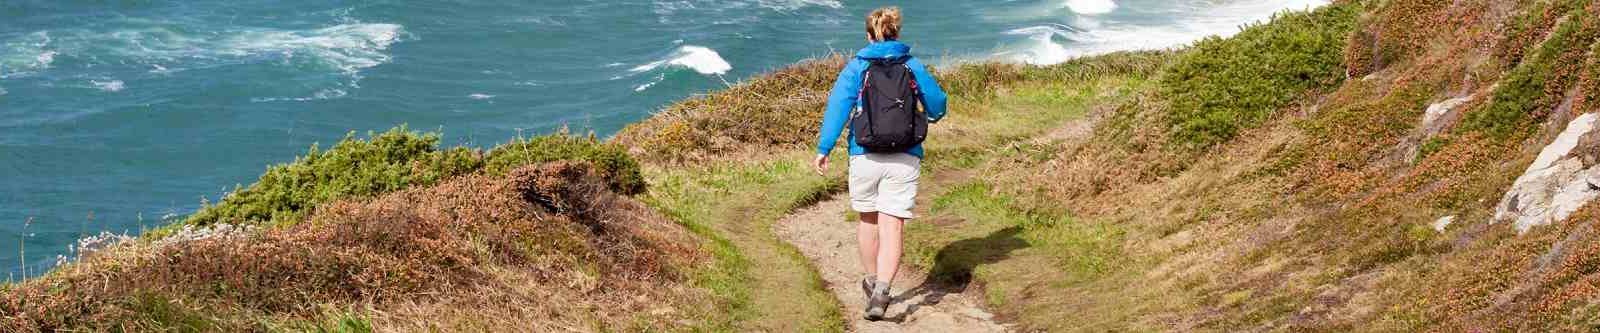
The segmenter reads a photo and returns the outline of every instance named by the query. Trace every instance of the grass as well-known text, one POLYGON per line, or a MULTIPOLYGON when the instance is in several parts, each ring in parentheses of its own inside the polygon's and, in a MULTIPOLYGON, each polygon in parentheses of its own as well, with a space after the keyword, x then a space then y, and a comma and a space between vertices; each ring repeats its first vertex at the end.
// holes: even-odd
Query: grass
MULTIPOLYGON (((907 259, 942 283, 979 290, 993 310, 1025 331, 1591 331, 1600 315, 1600 235, 1589 221, 1600 217, 1600 206, 1587 206, 1571 219, 1520 234, 1505 223, 1488 223, 1500 196, 1560 124, 1551 114, 1571 98, 1573 114, 1595 110, 1600 6, 1589 0, 1549 0, 1500 6, 1489 1, 1346 1, 1307 13, 1283 13, 1230 39, 1207 39, 1184 51, 1110 54, 1045 67, 969 63, 935 71, 952 95, 951 115, 933 128, 922 188, 922 218, 907 226, 907 259), (1417 127, 1427 104, 1462 95, 1475 97, 1428 133, 1417 127), (1441 232, 1427 224, 1445 215, 1457 221, 1441 232)), ((363 331, 375 328, 410 330, 840 331, 846 327, 838 305, 804 257, 773 234, 772 224, 793 210, 840 191, 843 167, 821 177, 806 169, 822 98, 843 58, 830 56, 677 104, 620 134, 610 145, 568 136, 534 138, 485 152, 439 149, 433 136, 402 131, 344 143, 269 172, 275 185, 238 191, 209 220, 289 221, 237 249, 216 244, 137 256, 88 258, 37 281, 7 286, 0 301, 1 328, 187 330, 264 328, 255 318, 295 330, 363 331), (577 159, 598 166, 591 181, 517 181, 519 209, 440 208, 441 202, 474 198, 495 177, 530 177, 518 165, 577 159), (442 211, 490 214, 484 222, 439 229, 442 211), (627 302, 601 296, 615 287, 645 293, 653 302, 627 302), (494 217, 528 208, 564 217, 535 221, 494 217), (174 258, 211 264, 182 266, 137 258, 174 258), (591 215, 597 207, 623 207, 623 215, 591 215), (598 192, 613 193, 600 203, 578 200, 598 192), (369 299, 384 311, 355 311, 369 299), (316 295, 274 293, 265 290, 308 290, 316 295)))
MULTIPOLYGON (((779 90, 767 79, 792 83, 816 75, 800 71, 838 71, 824 62, 809 62, 733 89, 687 102, 619 134, 618 142, 651 142, 635 145, 634 153, 646 156, 646 175, 653 187, 645 200, 712 242, 708 249, 718 259, 697 278, 700 285, 712 290, 729 310, 725 322, 712 327, 734 330, 835 330, 844 328, 836 302, 803 256, 772 234, 771 224, 791 211, 841 190, 844 156, 834 156, 834 173, 820 178, 803 165, 812 155, 805 145, 814 141, 815 121, 822 108, 790 110, 788 103, 759 111, 807 119, 800 123, 781 122, 765 124, 788 129, 762 138, 776 148, 756 153, 717 149, 713 146, 662 144, 685 135, 701 140, 735 142, 747 134, 739 128, 708 130, 700 125, 751 121, 737 108, 696 108, 712 101, 744 101, 783 91, 784 96, 814 96, 812 89, 826 89, 827 85, 802 85, 800 89, 779 90)), ((1166 53, 1147 52, 1117 54, 1039 68, 999 64, 970 64, 936 72, 955 97, 951 102, 952 114, 932 130, 929 155, 929 170, 966 168, 992 149, 1039 135, 1054 124, 1088 115, 1090 101, 1125 97, 1129 90, 1121 86, 1142 84, 1147 74, 1166 63, 1166 53), (1049 108, 1061 105, 1080 106, 1062 113, 1049 108), (1018 98, 996 98, 1014 92, 1018 98)))
MULTIPOLYGON (((1041 212, 1019 207, 1015 197, 994 190, 991 185, 979 181, 955 185, 933 199, 931 213, 959 218, 974 226, 960 234, 943 234, 951 239, 972 238, 984 234, 978 247, 932 253, 921 252, 915 261, 934 268, 931 273, 936 278, 960 280, 973 278, 959 275, 974 273, 952 269, 973 267, 989 262, 1009 251, 1036 246, 1056 263, 1052 268, 1065 277, 1059 283, 1072 283, 1092 280, 1106 275, 1126 259, 1120 250, 1122 232, 1116 226, 1074 219, 1064 213, 1041 212)), ((1004 277, 990 276, 979 276, 982 281, 994 281, 1004 277)), ((924 224, 916 228, 933 228, 924 224)), ((920 246, 924 251, 931 247, 920 246)))
MULTIPOLYGON (((1214 141, 1193 140, 1168 118, 1193 119, 1182 104, 1203 105, 1203 113, 1229 110, 1215 106, 1249 102, 1251 77, 1238 79, 1240 91, 1204 97, 1205 81, 1163 73, 1157 91, 1168 89, 1171 79, 1194 85, 1185 102, 1167 93, 1140 96, 1114 109, 1085 141, 1026 146, 1004 156, 973 161, 985 181, 958 185, 938 198, 946 213, 1007 222, 953 237, 986 241, 1009 225, 1027 225, 1067 210, 1076 226, 1110 225, 1112 230, 1089 228, 1051 240, 1026 239, 1029 247, 1076 244, 1060 253, 1093 253, 1079 235, 1117 234, 1116 269, 1093 275, 1097 255, 1082 255, 1083 261, 1030 261, 1027 248, 975 271, 976 281, 985 283, 992 302, 1033 328, 1061 330, 1286 331, 1536 331, 1589 329, 1599 265, 1584 259, 1592 233, 1586 214, 1519 236, 1505 224, 1488 224, 1496 202, 1543 144, 1565 123, 1547 115, 1556 109, 1575 114, 1594 110, 1582 102, 1592 93, 1594 4, 1587 1, 1549 1, 1516 5, 1508 25, 1485 13, 1487 1, 1459 1, 1445 6, 1400 0, 1344 4, 1352 15, 1367 15, 1356 31, 1380 31, 1371 25, 1438 25, 1424 31, 1405 31, 1372 41, 1380 48, 1409 47, 1405 54, 1387 54, 1365 79, 1340 81, 1302 92, 1285 104, 1297 113, 1270 107, 1260 123, 1237 122, 1217 127, 1239 129, 1214 141), (1535 36, 1523 55, 1505 61, 1505 71, 1498 70, 1497 50, 1522 46, 1481 42, 1498 36, 1438 34, 1503 26, 1512 34, 1535 36), (1421 112, 1429 103, 1460 96, 1476 96, 1456 114, 1442 118, 1442 135, 1419 130, 1421 112), (1211 149, 1203 153, 1165 155, 1152 153, 1198 142, 1211 149), (1457 222, 1441 233, 1427 224, 1444 216, 1455 216, 1457 222), (1163 156, 1178 156, 1176 168, 1163 167, 1163 156), (1362 5, 1375 5, 1379 10, 1363 13, 1362 5), (1575 100, 1569 112, 1559 106, 1575 100)), ((1219 62, 1205 74, 1249 70, 1253 64, 1219 62)), ((1254 57, 1290 56, 1300 51, 1257 46, 1254 57)), ((1269 27, 1296 22, 1290 19, 1252 28, 1311 31, 1321 27, 1269 27)), ((1177 68, 1208 50, 1199 45, 1178 57, 1177 68)), ((1287 79, 1317 84, 1313 76, 1287 79)), ((1335 52, 1371 54, 1371 48, 1335 52)), ((1248 119, 1231 113, 1218 119, 1248 119)))
POLYGON ((716 259, 714 265, 701 271, 697 278, 698 284, 713 291, 725 311, 705 319, 717 323, 710 326, 719 330, 818 331, 844 330, 844 322, 838 311, 839 304, 826 290, 818 273, 798 251, 780 240, 772 230, 772 224, 793 210, 802 207, 838 190, 841 178, 836 174, 830 177, 818 177, 800 163, 807 154, 789 154, 786 158, 769 161, 724 162, 701 167, 647 169, 653 184, 659 184, 644 200, 673 217, 703 237, 713 239, 709 249, 716 259))

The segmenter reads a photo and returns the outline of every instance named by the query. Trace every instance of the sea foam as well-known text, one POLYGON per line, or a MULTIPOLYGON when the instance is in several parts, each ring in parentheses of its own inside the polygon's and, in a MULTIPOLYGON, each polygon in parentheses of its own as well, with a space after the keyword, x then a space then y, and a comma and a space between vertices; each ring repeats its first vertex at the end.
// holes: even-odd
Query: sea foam
POLYGON ((4 78, 36 73, 50 68, 59 52, 50 48, 52 39, 47 31, 39 31, 27 35, 17 40, 0 42, 0 78, 4 78))
MULTIPOLYGON (((1078 29, 1062 25, 1043 25, 1010 30, 1005 34, 1018 36, 1025 39, 992 55, 1000 59, 1031 64, 1054 64, 1080 57, 1120 51, 1167 49, 1181 46, 1207 36, 1229 37, 1240 31, 1242 25, 1268 20, 1273 14, 1288 10, 1305 10, 1327 5, 1328 0, 1244 0, 1229 2, 1219 6, 1209 1, 1190 0, 1185 8, 1173 11, 1174 21, 1156 25, 1122 24, 1111 23, 1094 25, 1092 29, 1078 29)), ((1071 0, 1064 5, 1080 14, 1104 9, 1088 2, 1106 2, 1114 9, 1115 4, 1109 1, 1091 0, 1071 0), (1084 12, 1072 6, 1077 2, 1084 2, 1084 12)))
POLYGON ((403 27, 397 24, 370 23, 366 24, 344 24, 319 29, 298 31, 286 30, 261 30, 242 33, 223 40, 217 52, 248 55, 279 54, 291 56, 295 54, 305 54, 313 56, 333 67, 345 72, 352 72, 386 63, 391 59, 386 51, 391 45, 399 41, 404 33, 403 27))
POLYGON ((124 81, 119 80, 113 80, 99 81, 101 80, 92 80, 90 81, 94 86, 102 91, 109 92, 117 92, 122 91, 125 87, 124 81))
POLYGON ((1006 52, 998 55, 1005 56, 1008 60, 1032 64, 1052 64, 1066 61, 1079 54, 1067 48, 1064 44, 1057 41, 1058 38, 1064 38, 1070 34, 1069 27, 1057 25, 1045 25, 1016 29, 1006 32, 1006 34, 1027 36, 1029 40, 1023 50, 1006 52))
POLYGON ((721 57, 719 53, 712 49, 700 46, 683 45, 663 59, 635 67, 629 71, 634 72, 645 72, 654 70, 664 66, 679 66, 689 68, 701 74, 708 75, 722 75, 732 70, 732 65, 721 57))
POLYGON ((1067 0, 1064 4, 1065 7, 1080 15, 1097 15, 1109 13, 1118 7, 1114 1, 1110 0, 1067 0))
POLYGON ((778 10, 793 10, 811 6, 819 6, 837 9, 843 8, 843 4, 836 0, 761 0, 756 2, 762 7, 778 10))

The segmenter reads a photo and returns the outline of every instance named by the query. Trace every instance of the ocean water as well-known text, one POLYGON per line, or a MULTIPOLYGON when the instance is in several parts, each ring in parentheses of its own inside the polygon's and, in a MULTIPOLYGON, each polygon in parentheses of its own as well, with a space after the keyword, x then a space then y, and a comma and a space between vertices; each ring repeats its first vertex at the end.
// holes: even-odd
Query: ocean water
POLYGON ((37 275, 55 263, 76 239, 103 231, 130 233, 178 219, 237 185, 251 183, 269 164, 287 162, 314 143, 332 144, 350 132, 380 131, 405 123, 412 129, 444 131, 446 145, 491 146, 517 136, 547 133, 564 126, 608 135, 668 103, 810 57, 855 50, 864 45, 862 16, 873 7, 903 5, 906 21, 902 39, 916 47, 913 52, 935 64, 988 60, 1047 64, 1110 51, 1175 47, 1207 35, 1226 35, 1276 12, 1323 6, 1327 0, 932 0, 913 2, 810 0, 545 0, 522 2, 471 0, 125 0, 0 0, 0 264, 10 276, 37 275))

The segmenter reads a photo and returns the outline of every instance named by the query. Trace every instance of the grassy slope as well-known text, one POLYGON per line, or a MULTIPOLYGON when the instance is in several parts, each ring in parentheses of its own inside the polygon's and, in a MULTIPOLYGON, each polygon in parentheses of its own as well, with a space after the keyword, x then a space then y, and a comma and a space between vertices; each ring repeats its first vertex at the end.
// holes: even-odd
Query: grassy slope
MULTIPOLYGON (((1156 330, 1192 331, 1509 330, 1589 330, 1600 317, 1600 231, 1583 222, 1600 218, 1600 207, 1587 207, 1567 221, 1519 235, 1506 224, 1484 224, 1506 186, 1573 114, 1596 111, 1600 7, 1592 0, 1498 1, 1350 0, 1312 14, 1291 14, 1230 39, 1211 39, 1178 54, 1122 53, 1042 67, 990 64, 958 66, 938 73, 953 97, 951 117, 933 128, 921 206, 924 218, 908 227, 909 260, 949 283, 979 287, 1000 315, 1031 328, 1057 331, 1156 330), (1429 103, 1460 95, 1476 97, 1436 131, 1419 128, 1420 111, 1429 103), (1426 224, 1447 214, 1459 221, 1441 233, 1426 224)), ((560 321, 596 329, 638 329, 682 325, 705 330, 834 331, 844 326, 836 305, 804 258, 771 234, 770 226, 778 217, 841 188, 842 169, 819 177, 805 167, 826 91, 843 58, 834 57, 802 64, 682 103, 621 133, 614 141, 640 160, 650 190, 638 198, 707 241, 700 247, 711 256, 688 272, 690 284, 668 284, 674 295, 709 295, 626 322, 560 321)), ((378 163, 373 172, 333 172, 334 181, 296 193, 303 169, 276 169, 276 184, 236 198, 203 218, 271 222, 290 229, 315 206, 350 198, 368 198, 482 169, 549 160, 543 156, 600 161, 603 168, 629 169, 612 147, 598 150, 558 142, 518 154, 401 149, 420 158, 378 163)), ((195 314, 218 308, 285 327, 366 328, 373 309, 346 302, 319 303, 290 315, 262 316, 250 308, 134 293, 110 300, 127 311, 79 326, 168 327, 219 320, 195 314)), ((631 194, 638 179, 606 170, 611 190, 631 194)), ((42 282, 7 288, 11 297, 62 291, 42 282)), ((522 281, 513 270, 488 269, 498 281, 522 281)), ((592 272, 578 264, 571 282, 583 286, 592 272)), ((339 158, 310 163, 342 170, 339 158)), ((444 309, 412 306, 414 316, 444 309)), ((1 306, 33 305, 20 296, 1 306)), ((432 146, 426 139, 396 147, 432 146)), ((78 281, 55 275, 41 281, 78 281)))
POLYGON ((794 209, 808 204, 838 188, 838 177, 822 178, 810 173, 798 162, 805 156, 793 155, 788 158, 762 162, 736 163, 719 163, 703 167, 649 168, 646 173, 652 184, 660 184, 646 197, 645 201, 672 216, 698 234, 713 241, 708 247, 716 259, 713 266, 705 268, 697 279, 700 285, 713 291, 725 311, 710 314, 705 320, 720 330, 751 331, 836 331, 844 329, 837 302, 827 292, 815 270, 796 250, 779 240, 770 228, 773 223, 794 209))
MULTIPOLYGON (((960 228, 952 243, 1007 244, 1015 231, 1028 247, 992 255, 1001 259, 964 259, 986 263, 975 272, 1001 311, 1034 328, 1069 331, 1154 330, 1406 331, 1411 330, 1589 330, 1600 315, 1595 293, 1600 265, 1590 254, 1597 248, 1592 206, 1565 221, 1520 236, 1505 223, 1486 223, 1502 193, 1538 151, 1573 115, 1597 110, 1582 97, 1595 94, 1597 4, 1584 0, 1526 2, 1390 0, 1343 3, 1360 16, 1342 49, 1343 70, 1360 77, 1307 90, 1261 116, 1222 116, 1229 108, 1182 111, 1185 105, 1234 105, 1237 101, 1205 101, 1216 96, 1252 101, 1239 94, 1283 93, 1244 82, 1225 87, 1181 86, 1193 100, 1175 105, 1160 88, 1109 115, 1089 141, 1042 145, 1038 156, 1004 156, 979 169, 983 180, 940 194, 934 206, 962 218, 998 221, 990 227, 960 228), (1458 96, 1476 96, 1458 118, 1447 117, 1438 133, 1419 127, 1427 104, 1458 96), (1026 237, 1028 227, 1057 225, 1074 220, 1054 238, 1026 237), (1197 117, 1238 123, 1199 126, 1239 130, 1200 130, 1174 118, 1197 117), (1445 232, 1434 232, 1428 224, 1447 214, 1458 218, 1445 232), (1029 252, 1041 245, 1057 250, 1029 252)), ((1247 46, 1294 44, 1214 42, 1185 52, 1176 68, 1195 57, 1231 57, 1241 51, 1267 58, 1298 50, 1247 46)), ((1249 66, 1210 58, 1208 75, 1233 76, 1226 66, 1249 66)), ((1271 81, 1281 67, 1272 67, 1232 79, 1271 81)), ((1266 27, 1272 30, 1310 30, 1337 25, 1282 27, 1302 20, 1284 20, 1266 27)))
MULTIPOLYGON (((817 176, 806 166, 814 139, 814 123, 821 115, 821 95, 829 81, 812 82, 802 90, 781 83, 801 75, 797 71, 837 72, 838 59, 825 67, 811 62, 735 88, 706 97, 717 101, 753 101, 757 95, 791 94, 790 101, 772 111, 809 120, 760 130, 764 133, 790 133, 766 137, 780 148, 730 152, 729 147, 684 145, 634 145, 637 155, 657 158, 645 169, 653 187, 646 200, 717 243, 711 247, 720 260, 700 278, 732 307, 731 321, 724 329, 837 330, 843 326, 837 305, 803 257, 772 235, 771 224, 790 211, 842 189, 844 156, 834 156, 836 168, 827 176, 817 176), (695 161, 694 165, 677 164, 686 160, 695 161)), ((1146 81, 1146 74, 1167 60, 1167 55, 1151 53, 1113 55, 1042 68, 995 64, 969 65, 941 72, 941 80, 957 97, 951 104, 951 115, 931 130, 927 183, 934 188, 951 185, 934 179, 947 175, 954 182, 989 155, 1014 147, 1019 142, 1044 135, 1049 129, 1086 116, 1097 103, 1125 98, 1146 81)), ((707 137, 748 135, 726 127, 693 128, 657 118, 624 131, 618 142, 659 142, 679 136, 707 137)), ((695 102, 670 109, 667 119, 700 119, 688 123, 725 124, 738 107, 693 109, 695 102)))
POLYGON ((42 277, 0 288, 0 330, 266 331, 477 330, 512 331, 567 329, 605 330, 686 329, 716 324, 696 320, 716 307, 688 278, 707 257, 695 248, 701 243, 685 229, 628 196, 644 190, 639 168, 621 147, 563 133, 516 141, 485 151, 437 148, 437 134, 413 133, 400 128, 363 139, 347 138, 328 151, 315 149, 295 162, 272 166, 258 183, 244 187, 182 223, 159 229, 80 258, 42 277), (231 234, 202 227, 220 224, 251 227, 231 234))
MULTIPOLYGON (((1183 52, 1154 75, 1105 80, 1098 96, 1083 98, 1104 65, 1127 61, 1126 55, 1095 58, 1052 68, 969 66, 941 74, 959 101, 950 121, 935 128, 923 196, 928 215, 909 229, 911 259, 949 282, 982 286, 999 313, 1029 328, 1051 330, 1272 330, 1305 331, 1472 329, 1539 330, 1584 328, 1600 316, 1596 303, 1596 230, 1579 222, 1596 217, 1593 206, 1564 222, 1519 236, 1505 224, 1485 224, 1499 196, 1537 151, 1574 114, 1595 110, 1597 55, 1595 5, 1586 0, 1528 2, 1392 0, 1350 1, 1309 14, 1290 14, 1229 39, 1212 39, 1183 52), (1477 96, 1434 129, 1419 128, 1422 110, 1430 103, 1458 96, 1477 96), (1073 128, 1049 129, 1090 108, 1099 119, 1090 135, 1075 137, 1073 128), (1459 221, 1441 234, 1427 225, 1446 214, 1459 221)), ((770 153, 688 152, 686 156, 803 159, 807 138, 787 122, 760 136, 776 145, 803 145, 770 153)), ((800 89, 788 114, 815 118, 815 91, 800 89)), ((676 109, 671 118, 714 124, 729 118, 714 111, 676 109)), ((739 128, 678 126, 674 133, 713 140, 739 128)), ((801 168, 792 165, 764 170, 772 177, 800 177, 801 168)), ((674 128, 667 119, 645 128, 674 128)))

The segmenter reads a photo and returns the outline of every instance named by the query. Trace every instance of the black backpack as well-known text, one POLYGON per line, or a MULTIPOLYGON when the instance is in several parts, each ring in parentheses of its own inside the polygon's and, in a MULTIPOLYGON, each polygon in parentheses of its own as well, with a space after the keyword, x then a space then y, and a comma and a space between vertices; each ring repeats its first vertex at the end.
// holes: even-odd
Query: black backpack
POLYGON ((859 97, 860 107, 851 115, 850 126, 858 145, 872 153, 895 153, 904 152, 924 141, 927 135, 928 119, 919 106, 921 95, 912 72, 906 64, 910 55, 892 58, 876 59, 866 59, 870 64, 865 73, 859 97))

